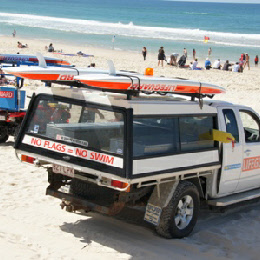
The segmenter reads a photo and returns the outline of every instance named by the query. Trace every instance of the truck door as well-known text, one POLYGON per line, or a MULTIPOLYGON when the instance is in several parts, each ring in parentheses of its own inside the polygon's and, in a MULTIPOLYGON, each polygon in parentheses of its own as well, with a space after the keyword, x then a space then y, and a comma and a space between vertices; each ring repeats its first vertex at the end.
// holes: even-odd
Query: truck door
POLYGON ((243 133, 241 137, 243 145, 243 161, 242 170, 240 176, 239 184, 238 185, 237 190, 241 191, 250 189, 255 188, 260 186, 260 139, 259 134, 260 126, 260 122, 259 118, 253 111, 244 109, 240 109, 239 112, 241 121, 241 126, 243 126, 243 133))
POLYGON ((219 127, 221 131, 225 131, 232 134, 236 141, 232 143, 222 143, 223 147, 222 152, 222 165, 219 183, 219 195, 229 194, 235 191, 238 185, 241 172, 242 163, 243 157, 242 159, 242 154, 243 146, 241 141, 239 128, 238 125, 239 120, 238 111, 232 108, 220 108, 219 111, 219 127))

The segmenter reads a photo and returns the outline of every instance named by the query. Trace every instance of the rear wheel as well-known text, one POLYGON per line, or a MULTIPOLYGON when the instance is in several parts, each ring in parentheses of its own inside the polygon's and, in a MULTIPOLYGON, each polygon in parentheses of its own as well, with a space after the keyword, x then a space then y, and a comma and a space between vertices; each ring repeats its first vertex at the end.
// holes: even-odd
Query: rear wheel
POLYGON ((199 193, 195 185, 188 181, 180 182, 175 191, 172 198, 169 203, 162 211, 159 224, 156 228, 157 233, 162 236, 166 238, 183 238, 191 233, 197 221, 199 210, 199 203, 200 205, 199 197, 199 193))
POLYGON ((20 127, 22 126, 18 125, 17 125, 14 130, 14 140, 16 141, 18 134, 20 130, 20 127))
POLYGON ((7 127, 3 126, 1 127, 0 128, 0 143, 3 143, 7 141, 9 137, 8 132, 8 131, 7 127))

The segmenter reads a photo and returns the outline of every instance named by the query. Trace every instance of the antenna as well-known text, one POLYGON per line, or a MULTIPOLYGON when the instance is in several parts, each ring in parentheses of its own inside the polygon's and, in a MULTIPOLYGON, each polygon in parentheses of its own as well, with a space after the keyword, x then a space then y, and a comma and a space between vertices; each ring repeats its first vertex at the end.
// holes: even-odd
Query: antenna
POLYGON ((48 67, 47 66, 46 62, 42 54, 38 52, 37 51, 36 56, 39 62, 39 65, 37 66, 44 68, 48 67))
POLYGON ((201 110, 203 107, 203 101, 201 93, 202 84, 200 81, 199 94, 199 106, 201 110))
POLYGON ((107 62, 109 69, 109 75, 116 75, 116 72, 113 61, 111 60, 107 60, 107 62))

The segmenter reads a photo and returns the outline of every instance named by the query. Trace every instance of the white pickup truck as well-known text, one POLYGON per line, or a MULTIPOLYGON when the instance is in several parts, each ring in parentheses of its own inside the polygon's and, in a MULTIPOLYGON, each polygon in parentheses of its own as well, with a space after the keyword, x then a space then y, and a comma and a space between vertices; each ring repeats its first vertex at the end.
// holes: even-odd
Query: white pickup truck
POLYGON ((70 211, 94 211, 111 215, 119 213, 127 205, 146 205, 144 219, 155 225, 156 231, 162 236, 168 238, 183 238, 191 233, 197 220, 202 199, 212 206, 225 206, 260 196, 260 140, 259 136, 260 120, 258 114, 250 108, 221 101, 203 100, 203 107, 199 106, 199 102, 171 96, 141 95, 128 100, 124 94, 93 92, 80 88, 69 88, 53 87, 45 89, 45 93, 38 94, 32 98, 27 114, 15 144, 16 151, 24 162, 47 168, 49 185, 46 194, 62 199, 61 206, 70 211))

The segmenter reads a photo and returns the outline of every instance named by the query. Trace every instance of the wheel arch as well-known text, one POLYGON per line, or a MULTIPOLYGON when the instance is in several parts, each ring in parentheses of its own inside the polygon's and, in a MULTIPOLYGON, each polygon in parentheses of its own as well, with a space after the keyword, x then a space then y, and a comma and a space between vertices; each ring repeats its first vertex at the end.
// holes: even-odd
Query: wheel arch
POLYGON ((198 190, 200 198, 205 198, 206 190, 206 186, 205 187, 204 183, 206 184, 206 178, 200 177, 196 178, 193 178, 184 180, 190 182, 194 184, 198 190))

